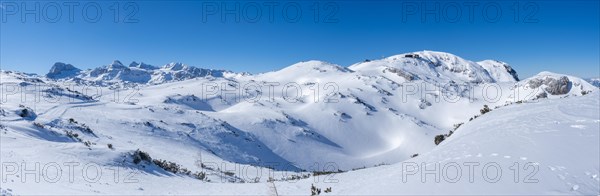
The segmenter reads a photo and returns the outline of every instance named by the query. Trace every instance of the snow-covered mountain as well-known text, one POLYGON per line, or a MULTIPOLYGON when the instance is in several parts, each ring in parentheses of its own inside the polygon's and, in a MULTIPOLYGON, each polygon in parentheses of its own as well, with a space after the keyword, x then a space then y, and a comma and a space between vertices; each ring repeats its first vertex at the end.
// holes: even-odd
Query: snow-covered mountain
MULTIPOLYGON (((360 170, 339 175, 347 184, 334 188, 334 193, 349 194, 362 187, 350 185, 363 182, 351 179, 362 172, 389 172, 387 180, 399 174, 388 170, 389 166, 370 168, 376 165, 393 164, 396 171, 398 165, 418 154, 417 159, 428 163, 445 162, 457 153, 479 149, 489 153, 484 145, 490 143, 493 153, 515 153, 504 146, 509 141, 522 138, 506 116, 512 111, 525 111, 514 119, 520 119, 567 100, 578 110, 587 105, 597 107, 598 88, 577 77, 545 72, 520 81, 515 70, 505 63, 491 60, 473 62, 448 53, 427 51, 396 55, 382 59, 362 62, 346 67, 320 61, 300 62, 277 71, 251 75, 198 68, 178 63, 172 63, 159 67, 134 62, 127 66, 118 61, 95 69, 81 70, 64 63, 56 63, 46 77, 2 70, 0 79, 3 86, 1 116, 2 160, 25 162, 77 161, 83 164, 94 163, 109 168, 140 172, 140 183, 131 185, 113 183, 106 179, 101 182, 121 189, 104 188, 81 181, 76 187, 53 193, 65 194, 84 193, 143 193, 166 194, 158 185, 167 184, 178 187, 177 183, 191 184, 198 177, 194 172, 205 171, 203 181, 220 182, 259 182, 249 185, 208 183, 210 187, 230 193, 241 189, 253 194, 265 194, 262 186, 283 186, 282 193, 307 194, 310 186, 308 180, 303 180, 296 186, 282 184, 293 178, 305 178, 312 171, 360 170), (478 128, 484 121, 498 126, 488 132, 503 140, 489 143, 485 135, 471 130, 478 128), (258 179, 244 177, 247 171, 228 172, 222 166, 258 169, 264 176, 258 179), (438 147, 435 142, 440 135, 452 135, 438 147), (487 111, 497 109, 502 118, 488 117, 487 111), (281 183, 267 183, 268 175, 273 174, 281 183), (500 134, 503 129, 515 129, 513 136, 500 134), (461 151, 448 151, 448 146, 453 146, 461 151), (575 104, 580 99, 584 106, 575 104), (467 144, 476 145, 471 150, 467 144)), ((0 186, 4 192, 9 188, 18 194, 32 193, 24 187, 35 185, 19 182, 18 176, 10 176, 14 181, 0 186)), ((402 194, 400 190, 383 183, 369 186, 381 188, 381 193, 402 194)), ((599 188, 587 182, 581 194, 599 188)), ((590 175, 598 174, 598 168, 585 168, 590 175)), ((51 186, 35 184, 42 190, 56 190, 51 186)), ((541 119, 536 122, 551 123, 552 119, 541 119)), ((593 121, 596 117, 590 114, 585 119, 593 121)), ((419 194, 416 188, 405 193, 419 194)), ((535 125, 525 131, 538 131, 535 125)), ((371 175, 364 175, 370 180, 378 181, 371 175)), ((571 115, 568 108, 559 112, 571 115)), ((493 189, 478 189, 475 194, 493 189)), ((194 193, 180 190, 169 193, 194 193)), ((584 125, 593 129, 598 123, 584 125)), ((529 143, 516 143, 528 148, 529 143)), ((548 142, 543 138, 534 143, 548 142)), ((58 183, 66 187, 73 184, 58 183)))
POLYGON ((48 78, 65 80, 94 82, 96 84, 134 83, 135 84, 160 84, 168 82, 177 81, 201 77, 222 77, 226 74, 232 72, 220 70, 203 69, 179 63, 169 63, 159 68, 143 63, 132 62, 129 66, 125 66, 119 61, 115 60, 111 64, 88 70, 83 71, 69 64, 57 63, 53 66, 47 76, 48 78))
POLYGON ((572 76, 565 75, 544 71, 532 77, 522 81, 516 84, 515 87, 519 90, 520 94, 526 94, 533 95, 537 98, 545 98, 551 96, 562 97, 570 95, 584 95, 593 91, 594 91, 594 86, 583 79, 572 76))
POLYGON ((595 86, 600 88, 600 78, 590 78, 586 79, 586 81, 595 86))
POLYGON ((519 80, 516 72, 507 64, 499 61, 489 60, 478 62, 469 61, 449 53, 430 51, 422 51, 397 55, 382 59, 360 63, 350 66, 350 69, 360 71, 373 71, 377 72, 388 71, 393 72, 403 77, 408 80, 420 79, 425 81, 442 82, 446 83, 451 81, 456 82, 488 83, 495 82, 514 82, 519 80))
POLYGON ((50 70, 46 75, 46 77, 54 79, 67 78, 71 77, 75 77, 81 70, 77 68, 70 64, 60 63, 62 62, 58 62, 54 64, 50 70))

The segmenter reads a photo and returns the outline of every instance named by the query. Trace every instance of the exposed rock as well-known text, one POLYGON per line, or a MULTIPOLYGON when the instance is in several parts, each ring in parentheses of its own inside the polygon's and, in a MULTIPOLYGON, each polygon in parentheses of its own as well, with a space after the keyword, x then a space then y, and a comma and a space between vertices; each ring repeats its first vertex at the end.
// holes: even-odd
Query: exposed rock
POLYGON ((387 68, 382 72, 388 71, 392 73, 394 73, 399 76, 405 78, 405 80, 409 81, 413 81, 414 80, 419 79, 416 75, 403 71, 399 69, 393 68, 387 68))
POLYGON ((561 76, 561 77, 557 79, 552 77, 547 77, 544 79, 533 79, 528 82, 529 87, 532 88, 537 88, 543 85, 547 86, 543 89, 545 90, 552 95, 563 95, 569 92, 571 88, 572 84, 572 82, 565 76, 561 76))
POLYGON ((78 74, 81 70, 73 66, 73 65, 60 62, 58 62, 54 64, 50 70, 46 75, 48 78, 55 79, 63 78, 68 77, 72 77, 78 74))
POLYGON ((547 79, 543 82, 545 83, 547 87, 545 89, 547 92, 553 95, 561 95, 565 94, 569 92, 571 87, 571 82, 566 76, 562 76, 557 80, 553 78, 545 78, 547 79))

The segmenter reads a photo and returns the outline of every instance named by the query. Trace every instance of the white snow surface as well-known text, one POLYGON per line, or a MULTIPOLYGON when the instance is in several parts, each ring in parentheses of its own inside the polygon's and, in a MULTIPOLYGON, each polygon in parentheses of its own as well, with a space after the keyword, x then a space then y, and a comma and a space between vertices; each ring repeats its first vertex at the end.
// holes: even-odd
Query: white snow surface
POLYGON ((496 82, 514 82, 519 81, 518 74, 517 76, 516 71, 506 63, 494 60, 483 60, 485 61, 476 62, 486 69, 490 75, 492 77, 493 77, 496 82))
MULTIPOLYGON (((117 61, 103 67, 51 78, 11 71, 0 71, 2 106, 0 112, 0 146, 3 169, 2 194, 215 194, 221 195, 242 194, 254 195, 277 194, 308 195, 312 184, 323 189, 331 186, 333 194, 390 195, 407 194, 598 194, 599 100, 598 88, 576 77, 547 72, 517 82, 518 77, 507 64, 499 61, 473 62, 448 53, 423 51, 355 64, 347 68, 322 61, 301 62, 280 70, 256 75, 241 74, 197 68, 178 63, 171 63, 159 68, 142 63, 132 63, 128 67, 117 61), (422 183, 420 174, 411 175, 407 182, 402 181, 404 166, 414 163, 429 165, 438 163, 443 166, 454 163, 461 165, 464 175, 457 183, 429 180, 422 183), (137 149, 147 152, 152 158, 171 161, 193 172, 205 171, 208 179, 203 181, 181 173, 174 174, 151 163, 134 164, 131 156, 137 149), (464 163, 480 162, 479 171, 487 163, 493 162, 501 166, 503 177, 496 183, 490 183, 476 173, 473 183, 469 182, 464 163), (20 168, 24 162, 28 168, 40 163, 42 167, 58 163, 63 172, 58 182, 49 183, 46 176, 57 176, 52 167, 36 182, 32 174, 12 173, 13 162, 20 168), (82 167, 90 164, 99 165, 103 173, 98 181, 82 178, 82 167), (347 172, 291 181, 281 178, 308 175, 311 171, 342 170, 347 172), (448 133, 457 123, 465 123, 437 147, 433 142, 436 135, 448 133), (64 163, 79 163, 73 182, 69 180, 64 163), (519 182, 514 182, 510 166, 517 163, 520 169, 519 182), (524 183, 525 176, 536 167, 536 183, 524 183), (484 105, 488 105, 493 111, 472 120, 484 105), (110 171, 119 170, 117 182, 110 171), (277 180, 273 183, 267 182, 270 176, 277 180)), ((57 73, 75 68, 60 65, 50 73, 57 73)))

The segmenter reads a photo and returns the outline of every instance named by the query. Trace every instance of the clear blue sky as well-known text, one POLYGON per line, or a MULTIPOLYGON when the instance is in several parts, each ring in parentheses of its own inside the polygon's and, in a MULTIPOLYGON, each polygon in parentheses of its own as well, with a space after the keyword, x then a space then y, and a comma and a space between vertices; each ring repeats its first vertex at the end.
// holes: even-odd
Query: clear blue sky
POLYGON ((431 50, 449 52, 470 60, 496 59, 510 63, 523 78, 545 70, 585 77, 600 76, 600 6, 598 0, 584 1, 533 1, 533 5, 525 2, 505 1, 480 2, 473 7, 473 20, 469 19, 471 7, 460 1, 439 1, 439 10, 434 10, 422 20, 424 9, 435 9, 435 2, 405 1, 339 1, 328 4, 324 2, 297 1, 292 4, 281 2, 272 9, 268 1, 239 2, 239 22, 235 22, 235 15, 229 14, 222 22, 223 4, 234 10, 236 1, 219 2, 167 1, 141 1, 131 5, 119 1, 117 22, 115 22, 114 2, 98 1, 102 15, 95 24, 86 20, 95 20, 95 6, 88 1, 73 7, 73 22, 69 17, 69 7, 62 2, 40 1, 37 13, 40 18, 39 23, 35 21, 36 14, 26 14, 22 23, 23 9, 35 9, 35 1, 22 2, 2 1, 0 9, 0 64, 2 69, 23 71, 43 74, 57 61, 70 63, 80 68, 90 68, 108 64, 116 58, 126 63, 136 60, 159 66, 174 61, 205 68, 216 68, 255 73, 276 70, 299 61, 315 59, 347 66, 365 59, 374 59, 410 51, 431 50), (129 23, 123 22, 133 8, 139 8, 129 23), (295 22, 296 5, 300 5, 301 17, 295 22), (319 8, 319 21, 315 21, 315 8, 319 8), (60 5, 60 18, 56 19, 57 11, 56 5, 60 5), (499 19, 495 22, 497 10, 502 10, 499 19), (261 17, 256 20, 257 10, 261 10, 261 17), (268 14, 274 10, 272 21, 268 14), (441 18, 439 22, 435 22, 436 15, 441 18), (519 11, 515 22, 516 6, 519 11))

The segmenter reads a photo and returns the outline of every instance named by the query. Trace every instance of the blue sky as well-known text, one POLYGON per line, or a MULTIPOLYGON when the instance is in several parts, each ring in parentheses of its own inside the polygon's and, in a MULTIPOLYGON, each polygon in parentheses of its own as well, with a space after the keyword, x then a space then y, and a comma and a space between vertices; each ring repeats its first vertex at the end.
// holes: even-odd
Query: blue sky
MULTIPOLYGON (((2 1, 0 9, 0 64, 2 69, 45 74, 54 62, 66 62, 81 68, 91 68, 108 64, 116 59, 126 63, 133 61, 141 61, 158 66, 175 61, 199 67, 224 69, 256 73, 280 69, 296 62, 313 59, 326 61, 346 66, 368 59, 375 59, 396 54, 424 50, 449 52, 470 60, 497 59, 511 64, 523 79, 545 70, 584 77, 596 77, 600 75, 600 3, 593 1, 534 1, 528 2, 504 1, 478 2, 478 5, 467 6, 474 2, 450 1, 429 2, 413 1, 342 1, 321 2, 303 1, 280 2, 271 7, 273 1, 202 1, 143 1, 132 4, 116 1, 84 1, 73 7, 72 22, 69 17, 70 9, 64 2, 48 1, 30 1, 26 2, 2 1), (37 11, 27 11, 23 22, 23 9, 35 9, 36 2, 40 6, 37 11), (95 5, 103 12, 100 18, 96 18, 95 5), (231 14, 222 15, 226 9, 234 9, 231 14), (296 18, 297 9, 302 11, 300 18, 296 18), (239 3, 239 10, 235 11, 235 4, 239 3), (40 16, 40 22, 35 21, 36 16, 40 16), (241 17, 237 23, 235 16, 241 17), (314 14, 318 7, 319 15, 314 14), (131 12, 133 17, 126 19, 131 12)), ((67 1, 68 6, 75 1, 67 1)))

